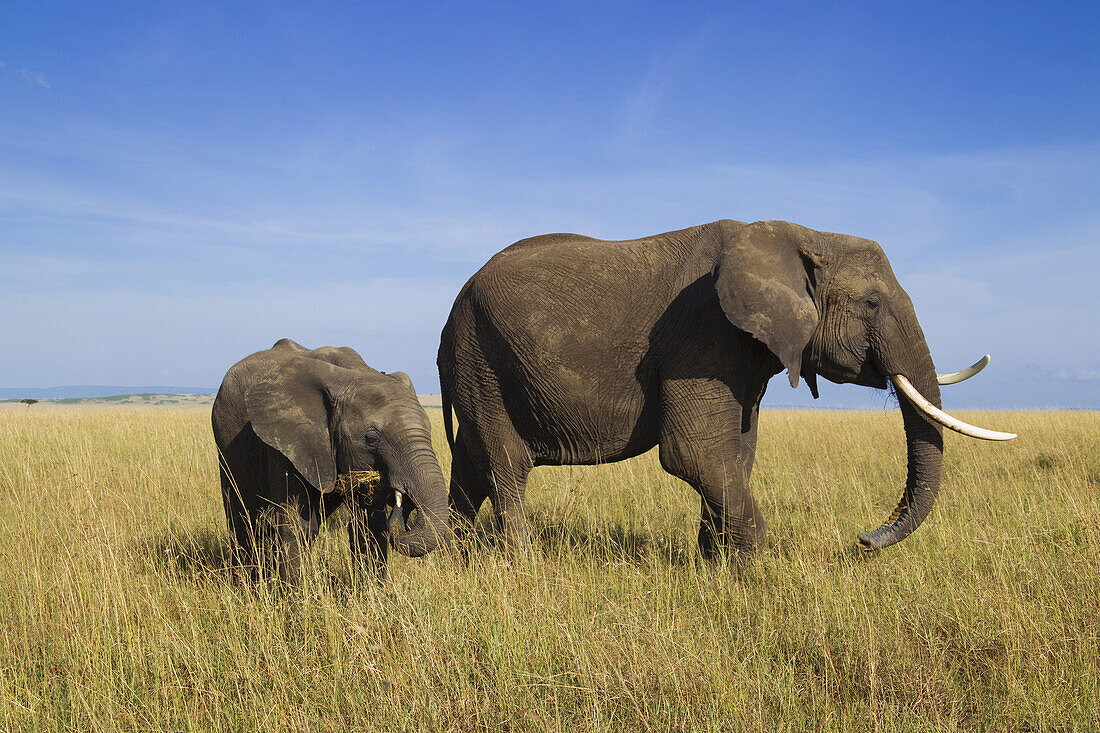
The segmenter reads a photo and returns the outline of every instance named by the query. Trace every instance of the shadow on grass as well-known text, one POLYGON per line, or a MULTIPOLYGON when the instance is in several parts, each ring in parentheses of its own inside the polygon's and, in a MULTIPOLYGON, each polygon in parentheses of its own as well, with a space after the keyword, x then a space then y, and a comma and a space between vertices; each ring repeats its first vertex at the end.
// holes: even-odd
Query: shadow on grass
POLYGON ((876 562, 882 557, 883 550, 873 549, 862 545, 854 541, 852 544, 839 548, 829 553, 830 564, 849 566, 868 564, 876 562))
MULTIPOLYGON (((683 538, 635 531, 613 523, 601 524, 537 510, 529 513, 528 520, 532 549, 544 556, 559 559, 571 557, 584 558, 607 564, 623 563, 641 566, 664 562, 674 566, 686 566, 701 562, 695 543, 695 537, 683 538)), ((466 557, 479 554, 504 551, 504 541, 489 512, 481 513, 473 528, 465 530, 460 544, 466 557)))
POLYGON ((641 565, 664 562, 676 566, 692 565, 700 561, 693 536, 688 544, 677 538, 636 531, 617 524, 595 524, 573 520, 568 517, 546 515, 540 513, 530 517, 530 524, 534 542, 546 555, 561 556, 568 554, 582 555, 601 562, 641 565))
MULTIPOLYGON (((528 517, 533 549, 543 556, 558 560, 583 559, 603 564, 626 564, 638 566, 667 565, 678 567, 714 565, 699 555, 695 536, 678 536, 674 529, 667 535, 656 532, 637 531, 617 523, 600 523, 535 510, 528 517)), ((138 552, 146 571, 163 575, 173 575, 192 582, 238 582, 242 579, 236 566, 230 537, 226 533, 206 527, 174 527, 146 537, 138 542, 138 552)), ((485 511, 472 529, 467 531, 462 546, 467 559, 482 554, 503 551, 503 540, 489 513, 485 511)), ((334 586, 359 585, 339 562, 332 564, 321 559, 321 569, 334 586)), ((862 559, 859 553, 853 552, 850 559, 862 559)))
MULTIPOLYGON (((138 541, 138 551, 143 571, 165 577, 173 577, 193 585, 228 584, 240 590, 265 588, 279 596, 295 597, 301 589, 280 581, 274 565, 261 555, 261 567, 252 574, 237 564, 229 534, 205 527, 167 529, 138 541)), ((323 556, 319 543, 314 543, 311 553, 304 560, 304 572, 317 574, 302 584, 325 586, 330 593, 345 595, 358 592, 365 588, 377 588, 379 584, 376 577, 333 558, 323 556)))
POLYGON ((139 550, 148 570, 152 572, 176 574, 194 580, 206 580, 213 577, 229 580, 234 569, 234 555, 229 539, 225 534, 208 528, 170 529, 142 539, 138 544, 139 550))

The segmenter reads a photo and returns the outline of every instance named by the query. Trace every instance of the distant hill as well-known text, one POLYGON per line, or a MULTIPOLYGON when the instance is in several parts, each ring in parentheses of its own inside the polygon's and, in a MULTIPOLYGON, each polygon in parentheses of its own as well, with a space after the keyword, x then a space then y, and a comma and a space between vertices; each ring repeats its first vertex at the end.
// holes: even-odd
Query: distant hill
POLYGON ((99 398, 133 395, 214 395, 217 391, 216 387, 135 386, 80 385, 73 386, 36 387, 0 387, 0 400, 29 398, 40 399, 99 398))
MULTIPOLYGON (((215 395, 213 392, 204 394, 184 393, 158 393, 114 394, 105 396, 48 398, 23 393, 18 397, 10 397, 0 398, 0 404, 20 404, 20 400, 28 398, 38 400, 38 404, 47 405, 103 405, 144 406, 207 406, 212 405, 215 395)), ((441 399, 439 395, 418 395, 421 403, 425 408, 441 408, 441 399)))
MULTIPOLYGON (((41 405, 78 405, 173 406, 208 406, 212 404, 215 394, 174 394, 144 393, 142 394, 122 394, 99 397, 33 398, 41 405)), ((23 398, 0 399, 0 404, 19 404, 23 398)))

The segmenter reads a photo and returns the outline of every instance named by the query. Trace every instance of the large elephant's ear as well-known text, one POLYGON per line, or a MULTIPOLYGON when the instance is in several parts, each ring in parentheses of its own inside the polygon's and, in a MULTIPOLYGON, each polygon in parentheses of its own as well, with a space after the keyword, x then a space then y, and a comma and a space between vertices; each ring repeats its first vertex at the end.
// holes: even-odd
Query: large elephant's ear
POLYGON ((336 467, 330 431, 331 389, 340 379, 339 368, 319 360, 305 357, 295 357, 249 388, 245 394, 246 409, 254 431, 263 442, 282 453, 306 481, 323 493, 332 492, 336 481, 336 467))
POLYGON ((765 221, 742 226, 737 232, 728 231, 718 261, 716 286, 722 308, 730 322, 766 345, 788 371, 791 385, 797 387, 803 349, 807 346, 818 324, 819 315, 811 295, 811 257, 820 233, 787 222, 765 221))

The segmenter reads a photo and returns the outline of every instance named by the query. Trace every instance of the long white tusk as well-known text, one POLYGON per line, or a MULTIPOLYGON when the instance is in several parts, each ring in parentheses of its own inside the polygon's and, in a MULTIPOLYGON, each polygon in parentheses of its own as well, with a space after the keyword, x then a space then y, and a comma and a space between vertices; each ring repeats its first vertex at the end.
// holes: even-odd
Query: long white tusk
POLYGON ((402 495, 400 491, 395 490, 394 495, 395 493, 395 508, 400 508, 402 503, 402 495))
POLYGON ((968 436, 981 439, 1002 441, 1016 438, 1017 434, 994 431, 974 426, 964 422, 950 415, 936 407, 920 394, 905 376, 898 374, 891 377, 896 387, 909 399, 911 403, 932 420, 952 430, 968 436))
POLYGON ((971 366, 965 369, 947 374, 937 375, 937 380, 940 385, 945 385, 958 383, 966 380, 972 377, 984 369, 990 362, 990 355, 988 353, 971 366))

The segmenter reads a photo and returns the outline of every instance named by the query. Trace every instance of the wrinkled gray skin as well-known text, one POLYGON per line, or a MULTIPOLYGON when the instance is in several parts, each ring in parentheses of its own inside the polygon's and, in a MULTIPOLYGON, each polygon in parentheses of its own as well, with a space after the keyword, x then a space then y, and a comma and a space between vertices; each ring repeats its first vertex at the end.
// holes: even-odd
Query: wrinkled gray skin
MULTIPOLYGON (((769 378, 786 367, 793 387, 802 375, 816 396, 816 377, 884 389, 889 375, 902 374, 932 403, 940 405, 936 373, 910 298, 899 285, 880 246, 873 241, 774 221, 746 223, 727 220, 630 241, 602 241, 574 234, 553 234, 522 240, 495 255, 460 291, 443 332, 438 359, 447 432, 454 453, 450 497, 456 527, 472 520, 484 498, 489 497, 509 545, 527 542, 524 488, 529 471, 536 465, 591 464, 623 460, 658 446, 661 465, 701 494, 700 548, 705 557, 750 550, 764 542, 765 524, 749 486, 756 444, 759 405, 769 378), (459 419, 457 436, 451 438, 451 405, 459 419)), ((908 476, 899 507, 880 529, 859 536, 864 545, 877 549, 901 541, 928 516, 940 485, 943 431, 900 398, 908 453, 908 476)))
POLYGON ((212 426, 220 456, 223 501, 240 562, 255 574, 257 540, 273 534, 280 577, 294 584, 300 580, 302 545, 316 536, 322 519, 346 501, 352 510, 349 534, 352 551, 365 567, 385 577, 388 538, 400 553, 415 557, 431 551, 447 533, 447 488, 432 447, 429 421, 406 374, 387 374, 372 369, 350 348, 323 347, 311 351, 286 338, 269 349, 249 355, 228 370, 212 407, 212 426), (379 471, 383 480, 375 491, 342 491, 337 482, 338 474, 369 470, 379 471), (393 505, 395 489, 404 495, 402 507, 387 520, 388 505, 393 505), (270 510, 274 522, 255 521, 270 510), (414 507, 417 514, 411 526, 406 523, 414 507))

